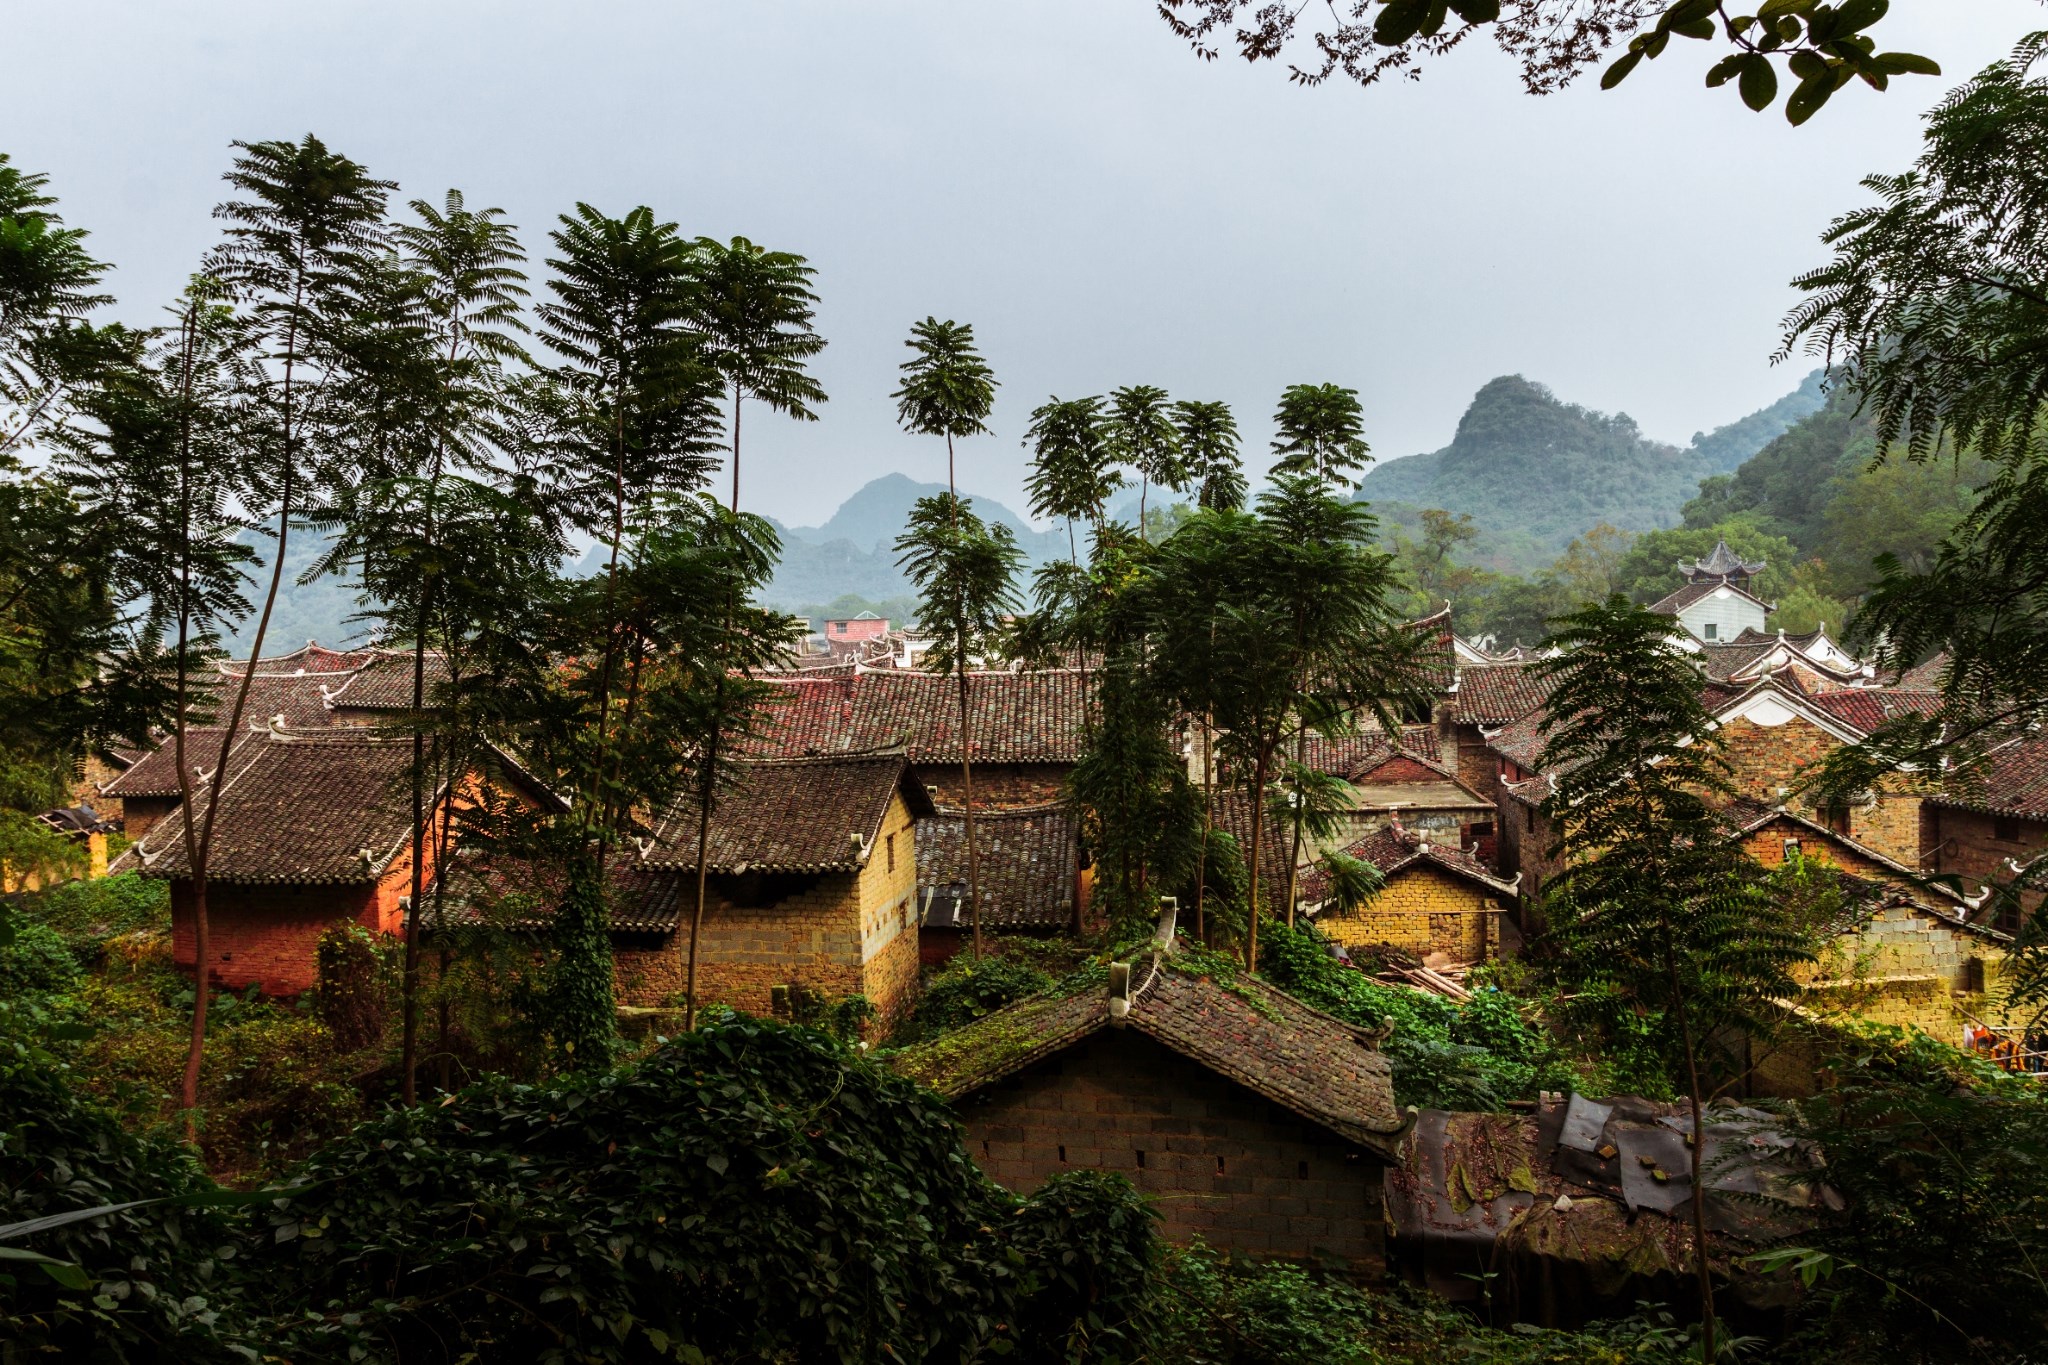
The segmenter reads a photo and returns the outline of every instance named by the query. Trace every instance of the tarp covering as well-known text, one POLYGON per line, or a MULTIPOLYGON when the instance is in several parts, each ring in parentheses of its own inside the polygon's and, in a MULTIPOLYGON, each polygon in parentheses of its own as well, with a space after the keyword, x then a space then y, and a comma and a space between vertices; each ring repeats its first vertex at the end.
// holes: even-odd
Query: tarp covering
MULTIPOLYGON (((1641 1298, 1681 1301, 1691 1292, 1690 1115, 1687 1106, 1623 1097, 1598 1102, 1574 1094, 1568 1101, 1546 1102, 1533 1114, 1486 1114, 1422 1111, 1386 1184, 1392 1266, 1447 1299, 1483 1306, 1495 1321, 1526 1321, 1564 1328, 1631 1311, 1641 1298)), ((1708 1187, 1709 1261, 1738 1304, 1757 1314, 1782 1305, 1788 1290, 1739 1271, 1734 1263, 1753 1249, 1817 1218, 1834 1196, 1800 1178, 1809 1165, 1770 1113, 1719 1103, 1707 1108, 1703 1176, 1708 1187)))

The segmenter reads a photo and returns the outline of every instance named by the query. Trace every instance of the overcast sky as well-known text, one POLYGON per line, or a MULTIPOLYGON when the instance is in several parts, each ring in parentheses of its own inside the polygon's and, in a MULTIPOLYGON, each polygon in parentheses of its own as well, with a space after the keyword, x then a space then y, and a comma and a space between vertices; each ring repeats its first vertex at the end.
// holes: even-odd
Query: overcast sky
POLYGON ((1885 96, 1853 85, 1802 130, 1701 86, 1705 44, 1643 67, 1616 93, 1583 85, 1541 101, 1520 94, 1513 69, 1482 40, 1428 68, 1420 83, 1298 90, 1275 67, 1196 61, 1140 0, 619 0, 194 3, 65 3, 8 7, 6 129, 0 144, 22 168, 49 172, 69 222, 90 229, 129 320, 151 321, 209 244, 230 141, 317 135, 419 198, 459 186, 472 204, 507 208, 537 259, 554 217, 580 198, 614 214, 644 202, 689 234, 736 235, 807 255, 819 269, 820 378, 832 396, 819 424, 750 420, 744 505, 794 523, 815 523, 877 473, 944 478, 943 445, 898 433, 889 397, 908 324, 928 314, 971 321, 1003 383, 992 436, 962 445, 962 485, 1021 504, 1021 428, 1035 403, 1140 382, 1235 405, 1260 468, 1274 398, 1289 382, 1336 381, 1362 391, 1371 441, 1382 459, 1440 447, 1480 383, 1519 371, 1576 403, 1632 413, 1651 435, 1678 442, 1787 392, 1808 366, 1770 367, 1790 276, 1821 261, 1816 236, 1832 216, 1862 199, 1858 178, 1910 162, 1925 107, 2048 16, 2036 0, 1911 0, 1880 25, 1883 45, 1935 55, 1947 76, 1900 79, 1885 96))

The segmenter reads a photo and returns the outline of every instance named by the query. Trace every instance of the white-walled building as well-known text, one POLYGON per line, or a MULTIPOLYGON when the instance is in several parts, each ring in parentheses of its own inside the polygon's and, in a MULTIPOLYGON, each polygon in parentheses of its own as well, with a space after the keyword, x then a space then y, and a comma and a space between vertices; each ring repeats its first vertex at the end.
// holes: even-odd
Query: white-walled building
POLYGON ((1650 610, 1675 617, 1694 637, 1705 642, 1723 642, 1735 640, 1747 630, 1762 634, 1773 606, 1750 593, 1746 584, 1765 567, 1765 561, 1749 562, 1732 552, 1723 539, 1706 559, 1677 565, 1687 580, 1686 584, 1651 606, 1650 610))

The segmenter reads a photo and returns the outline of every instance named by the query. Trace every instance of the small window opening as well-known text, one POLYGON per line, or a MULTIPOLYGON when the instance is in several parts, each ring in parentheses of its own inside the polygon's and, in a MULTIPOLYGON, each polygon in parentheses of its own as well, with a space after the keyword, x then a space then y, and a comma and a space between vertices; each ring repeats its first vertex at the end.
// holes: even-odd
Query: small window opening
POLYGON ((1219 1155, 1216 1159, 1216 1173, 1219 1177, 1225 1174, 1225 1158, 1219 1155))
POLYGON ((1146 1165, 1146 1153, 1141 1149, 1135 1151, 1137 1169, 1143 1170, 1146 1165))
POLYGON ((1995 840, 2003 842, 2018 842, 2020 838, 2018 820, 2011 818, 1995 818, 1993 836, 1995 840))
POLYGON ((1797 837, 1783 839, 1782 856, 1785 861, 1794 861, 1799 859, 1802 853, 1801 842, 1797 837))
POLYGON ((1305 1180, 1309 1179, 1309 1169, 1308 1164, 1305 1160, 1297 1163, 1297 1173, 1298 1179, 1305 1180))
POLYGON ((890 833, 885 837, 886 860, 887 870, 893 873, 896 869, 896 861, 895 838, 894 833, 890 833))
POLYGON ((1059 1162, 1063 1164, 1067 1163, 1067 1148, 1063 1145, 1058 1145, 1057 1152, 1059 1162))
POLYGON ((1525 832, 1534 832, 1535 826, 1535 810, 1533 806, 1525 806, 1525 832))
POLYGON ((990 1140, 984 1139, 982 1143, 984 1159, 990 1157, 990 1140))
POLYGON ((1705 623, 1702 629, 1703 639, 1708 640, 1716 640, 1718 632, 1718 625, 1715 623, 1705 623))

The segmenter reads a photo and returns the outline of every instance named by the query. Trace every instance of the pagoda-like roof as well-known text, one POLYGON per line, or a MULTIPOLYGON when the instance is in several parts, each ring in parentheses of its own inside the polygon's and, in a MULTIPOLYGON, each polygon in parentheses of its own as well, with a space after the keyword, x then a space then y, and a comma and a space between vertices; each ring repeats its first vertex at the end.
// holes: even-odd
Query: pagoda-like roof
POLYGON ((1766 565, 1766 561, 1749 562, 1729 549, 1724 539, 1720 539, 1708 557, 1689 563, 1680 561, 1677 566, 1690 582, 1709 580, 1742 582, 1762 571, 1766 565))

